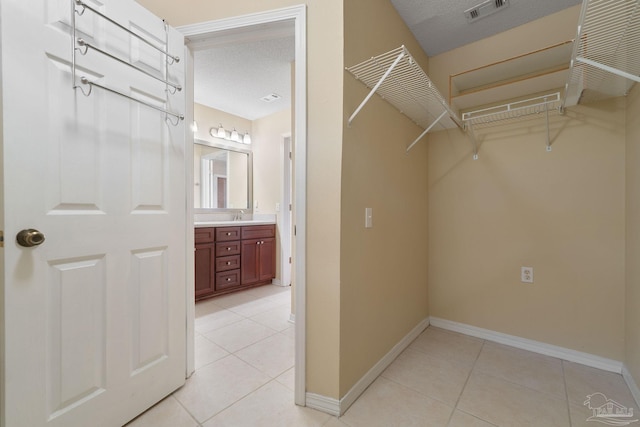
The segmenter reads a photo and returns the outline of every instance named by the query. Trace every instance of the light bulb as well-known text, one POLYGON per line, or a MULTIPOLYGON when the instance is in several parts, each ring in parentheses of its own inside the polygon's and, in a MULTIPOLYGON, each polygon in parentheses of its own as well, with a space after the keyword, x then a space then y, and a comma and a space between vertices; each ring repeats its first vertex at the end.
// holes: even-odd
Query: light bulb
POLYGON ((236 142, 240 142, 240 137, 235 127, 231 133, 231 137, 230 138, 231 140, 236 142))
POLYGON ((225 138, 226 140, 226 132, 224 128, 223 128, 221 124, 220 125, 217 131, 217 137, 220 138, 225 138))

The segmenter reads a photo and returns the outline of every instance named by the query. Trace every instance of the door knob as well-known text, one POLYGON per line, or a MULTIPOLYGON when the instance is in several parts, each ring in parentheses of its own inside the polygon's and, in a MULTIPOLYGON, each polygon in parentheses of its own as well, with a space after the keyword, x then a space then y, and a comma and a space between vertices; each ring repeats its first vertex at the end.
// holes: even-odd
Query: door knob
POLYGON ((45 240, 44 234, 37 230, 33 229, 26 229, 20 231, 17 235, 16 239, 18 244, 24 247, 33 247, 42 244, 45 240))

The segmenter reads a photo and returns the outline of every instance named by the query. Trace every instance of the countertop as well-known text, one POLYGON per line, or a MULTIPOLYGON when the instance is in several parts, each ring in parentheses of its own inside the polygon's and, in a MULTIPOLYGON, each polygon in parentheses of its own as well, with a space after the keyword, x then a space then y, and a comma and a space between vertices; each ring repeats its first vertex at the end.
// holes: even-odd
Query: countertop
POLYGON ((223 221, 211 221, 195 222, 194 224, 195 228, 211 227, 234 226, 239 226, 262 225, 272 225, 276 223, 274 221, 266 220, 225 220, 223 221))

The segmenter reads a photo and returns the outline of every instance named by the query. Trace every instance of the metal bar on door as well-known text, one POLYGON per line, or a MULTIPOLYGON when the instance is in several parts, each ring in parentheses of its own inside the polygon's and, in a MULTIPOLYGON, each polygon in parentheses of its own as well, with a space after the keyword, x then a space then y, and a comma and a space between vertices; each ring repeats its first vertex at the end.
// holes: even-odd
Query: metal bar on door
POLYGON ((77 38, 77 45, 94 50, 106 56, 119 62, 132 68, 169 86, 173 87, 176 91, 181 91, 182 89, 181 85, 173 83, 169 81, 155 75, 122 59, 103 50, 95 46, 81 38, 77 38))
POLYGON ((145 38, 122 25, 104 14, 96 9, 90 6, 81 0, 74 0, 75 5, 82 7, 84 9, 88 9, 106 20, 111 23, 142 41, 151 47, 162 53, 176 63, 180 61, 180 57, 175 56, 164 50, 145 38))
POLYGON ((170 111, 146 102, 121 92, 102 85, 88 80, 85 76, 80 78, 81 83, 90 86, 90 88, 97 87, 111 93, 116 94, 156 110, 175 117, 179 120, 184 120, 184 115, 170 111))

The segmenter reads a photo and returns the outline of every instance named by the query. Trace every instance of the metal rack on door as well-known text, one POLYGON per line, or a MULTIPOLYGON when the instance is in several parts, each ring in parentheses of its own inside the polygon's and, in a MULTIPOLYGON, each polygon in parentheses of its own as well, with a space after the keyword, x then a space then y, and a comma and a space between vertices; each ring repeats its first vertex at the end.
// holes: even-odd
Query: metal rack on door
MULTIPOLYGON (((85 2, 81 0, 71 0, 72 10, 72 79, 73 89, 79 88, 85 96, 90 96, 94 87, 139 103, 145 106, 164 113, 170 123, 176 125, 185 118, 183 114, 165 109, 97 82, 84 75, 78 78, 77 55, 85 55, 91 50, 135 70, 164 84, 167 101, 170 96, 182 90, 181 85, 170 80, 169 75, 169 67, 180 62, 179 56, 170 53, 150 40, 126 27, 85 2), (161 54, 166 58, 164 62, 164 75, 161 76, 136 65, 110 52, 83 38, 78 36, 78 29, 76 21, 76 16, 83 16, 87 10, 114 25, 136 39, 142 42, 161 54), (169 120, 169 116, 173 117, 175 121, 169 120)), ((168 46, 169 36, 168 27, 165 23, 165 46, 168 46)))

